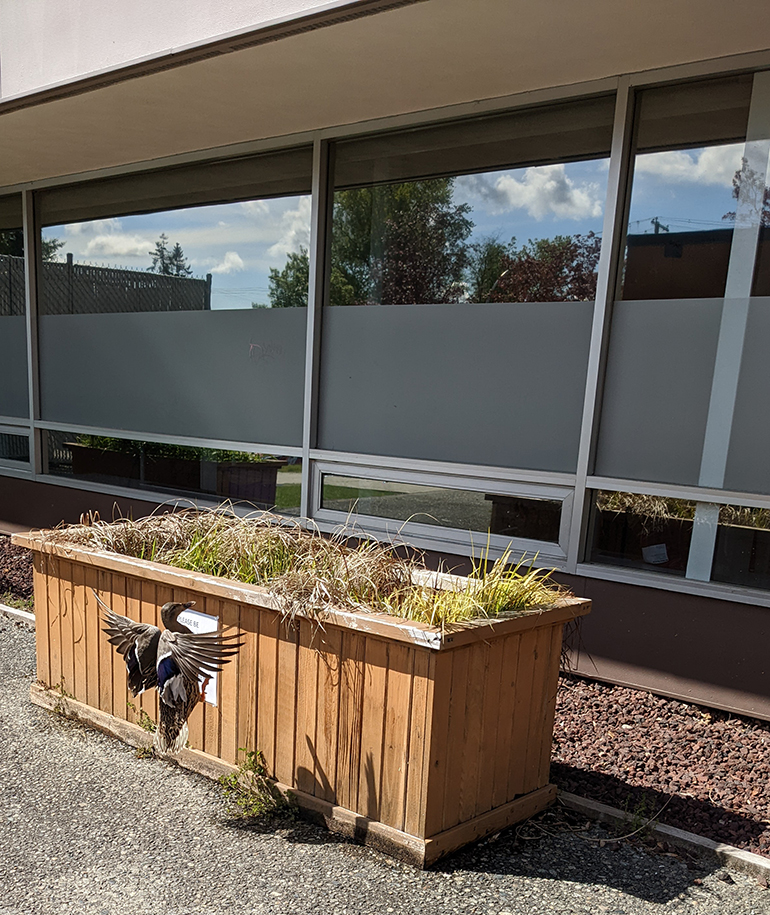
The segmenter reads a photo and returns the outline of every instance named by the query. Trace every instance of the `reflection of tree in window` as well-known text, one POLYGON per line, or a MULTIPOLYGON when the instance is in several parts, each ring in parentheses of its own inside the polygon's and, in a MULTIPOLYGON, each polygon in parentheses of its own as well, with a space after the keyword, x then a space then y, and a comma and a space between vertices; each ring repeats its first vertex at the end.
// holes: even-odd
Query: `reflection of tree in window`
MULTIPOLYGON (((438 179, 337 191, 334 204, 329 302, 333 305, 402 304, 436 304, 466 302, 582 301, 594 299, 601 238, 593 233, 532 240, 518 247, 514 239, 507 245, 493 237, 471 244, 472 225, 470 204, 453 202, 453 178, 438 179)), ((270 269, 270 300, 272 307, 306 306, 309 271, 308 251, 289 254, 283 270, 270 269)))
POLYGON ((553 302, 594 300, 596 293, 597 272, 601 240, 594 232, 585 235, 561 236, 531 240, 517 248, 515 238, 507 246, 495 238, 489 238, 471 246, 469 274, 469 297, 472 302, 553 302))

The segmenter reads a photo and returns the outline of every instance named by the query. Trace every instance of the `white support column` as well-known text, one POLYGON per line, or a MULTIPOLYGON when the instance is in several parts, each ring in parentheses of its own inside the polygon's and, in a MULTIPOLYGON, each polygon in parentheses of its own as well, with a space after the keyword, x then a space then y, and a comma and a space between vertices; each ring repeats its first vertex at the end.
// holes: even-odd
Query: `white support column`
MULTIPOLYGON (((715 489, 723 488, 748 318, 751 292, 770 154, 770 72, 755 73, 748 121, 740 193, 737 203, 734 233, 730 254, 699 478, 699 486, 715 489)), ((718 523, 719 505, 697 502, 686 575, 687 579, 710 581, 718 523)))
POLYGON ((326 269, 330 240, 331 207, 333 200, 333 191, 330 186, 332 146, 329 141, 316 138, 314 142, 312 182, 311 229, 309 257, 309 288, 306 342, 300 514, 304 518, 309 518, 312 510, 311 499, 312 480, 310 450, 315 446, 318 409, 318 392, 320 357, 320 343, 322 308, 325 301, 328 278, 326 269))
POLYGON ((574 498, 567 553, 566 571, 574 573, 581 558, 582 542, 587 523, 586 483, 593 457, 612 305, 615 295, 616 280, 621 256, 620 243, 623 237, 626 207, 625 190, 628 176, 632 111, 632 99, 629 78, 623 77, 618 81, 601 248, 597 280, 597 289, 590 342, 580 440, 579 445, 574 498))
POLYGON ((692 535, 686 573, 686 578, 706 582, 710 580, 720 509, 719 504, 698 502, 696 506, 692 535))
POLYGON ((768 172, 768 157, 770 153, 770 71, 755 74, 752 94, 744 156, 743 177, 736 209, 735 227, 730 256, 704 442, 699 480, 699 486, 714 488, 723 487, 745 336, 764 194, 768 172))

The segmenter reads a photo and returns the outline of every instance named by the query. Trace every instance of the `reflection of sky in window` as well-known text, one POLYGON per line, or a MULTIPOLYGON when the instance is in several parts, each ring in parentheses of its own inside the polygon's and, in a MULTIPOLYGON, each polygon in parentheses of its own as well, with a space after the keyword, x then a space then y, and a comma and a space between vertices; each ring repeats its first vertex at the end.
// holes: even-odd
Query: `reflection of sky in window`
POLYGON ((56 238, 66 243, 56 254, 61 262, 72 252, 75 262, 148 271, 152 263, 151 253, 161 233, 167 234, 169 250, 176 243, 180 244, 196 278, 212 274, 212 309, 250 308, 252 303, 267 304, 269 268, 283 268, 288 253, 308 245, 310 230, 310 197, 304 196, 197 207, 144 215, 129 216, 47 228, 43 231, 44 238, 56 238))
MULTIPOLYGON (((269 304, 268 281, 270 268, 283 269, 287 254, 308 246, 310 231, 310 197, 304 196, 188 208, 151 214, 121 217, 47 228, 43 236, 66 242, 56 255, 60 261, 72 252, 75 262, 140 270, 151 268, 151 253, 161 233, 167 234, 169 249, 178 241, 196 278, 212 273, 212 308, 250 308, 252 303, 269 304)), ((474 227, 471 241, 495 235, 504 243, 515 237, 520 245, 530 239, 601 231, 607 174, 607 159, 509 170, 457 177, 454 183, 454 203, 469 203, 474 227)))
POLYGON ((469 203, 473 209, 470 218, 474 224, 472 240, 494 236, 506 244, 513 237, 519 246, 530 239, 549 238, 559 235, 585 234, 590 231, 601 234, 606 189, 608 160, 602 159, 501 171, 457 177, 454 184, 454 203, 469 203))
POLYGON ((629 220, 629 232, 633 234, 647 234, 656 231, 652 219, 657 219, 672 232, 701 231, 732 227, 732 223, 722 218, 726 213, 735 212, 736 202, 732 195, 732 180, 736 170, 740 169, 744 146, 740 143, 685 150, 673 150, 639 155, 636 160, 629 220))

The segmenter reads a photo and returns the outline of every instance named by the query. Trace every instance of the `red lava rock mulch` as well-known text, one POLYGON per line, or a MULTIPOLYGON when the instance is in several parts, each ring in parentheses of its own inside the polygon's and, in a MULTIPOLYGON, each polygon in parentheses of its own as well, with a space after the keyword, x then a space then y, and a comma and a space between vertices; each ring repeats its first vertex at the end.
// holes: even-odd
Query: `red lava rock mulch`
POLYGON ((33 565, 31 552, 23 548, 12 545, 9 537, 0 536, 0 597, 8 594, 14 597, 25 600, 33 597, 33 565))
POLYGON ((558 695, 551 778, 562 789, 627 811, 645 820, 667 805, 657 821, 753 852, 770 856, 770 723, 742 717, 652 695, 641 691, 573 678, 564 678, 558 695))
MULTIPOLYGON (((558 696, 553 749, 552 780, 562 789, 627 811, 645 821, 666 805, 657 821, 770 857, 770 723, 740 717, 626 688, 570 677, 563 678, 558 696)), ((0 536, 0 593, 22 598, 32 597, 32 559, 29 551, 13 546, 7 537, 0 536)))

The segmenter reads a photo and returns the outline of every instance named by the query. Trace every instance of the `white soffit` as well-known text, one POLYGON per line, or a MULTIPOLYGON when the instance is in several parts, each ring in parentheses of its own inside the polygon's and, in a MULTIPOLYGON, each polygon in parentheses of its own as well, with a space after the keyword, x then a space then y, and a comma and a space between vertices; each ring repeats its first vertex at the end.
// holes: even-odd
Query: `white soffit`
POLYGON ((362 121, 672 65, 765 50, 770 29, 770 5, 764 0, 746 0, 737 16, 734 7, 720 0, 674 3, 664 0, 636 3, 605 0, 567 4, 560 0, 543 0, 538 4, 509 0, 430 0, 127 80, 86 92, 0 114, 0 187, 255 140, 362 121))

